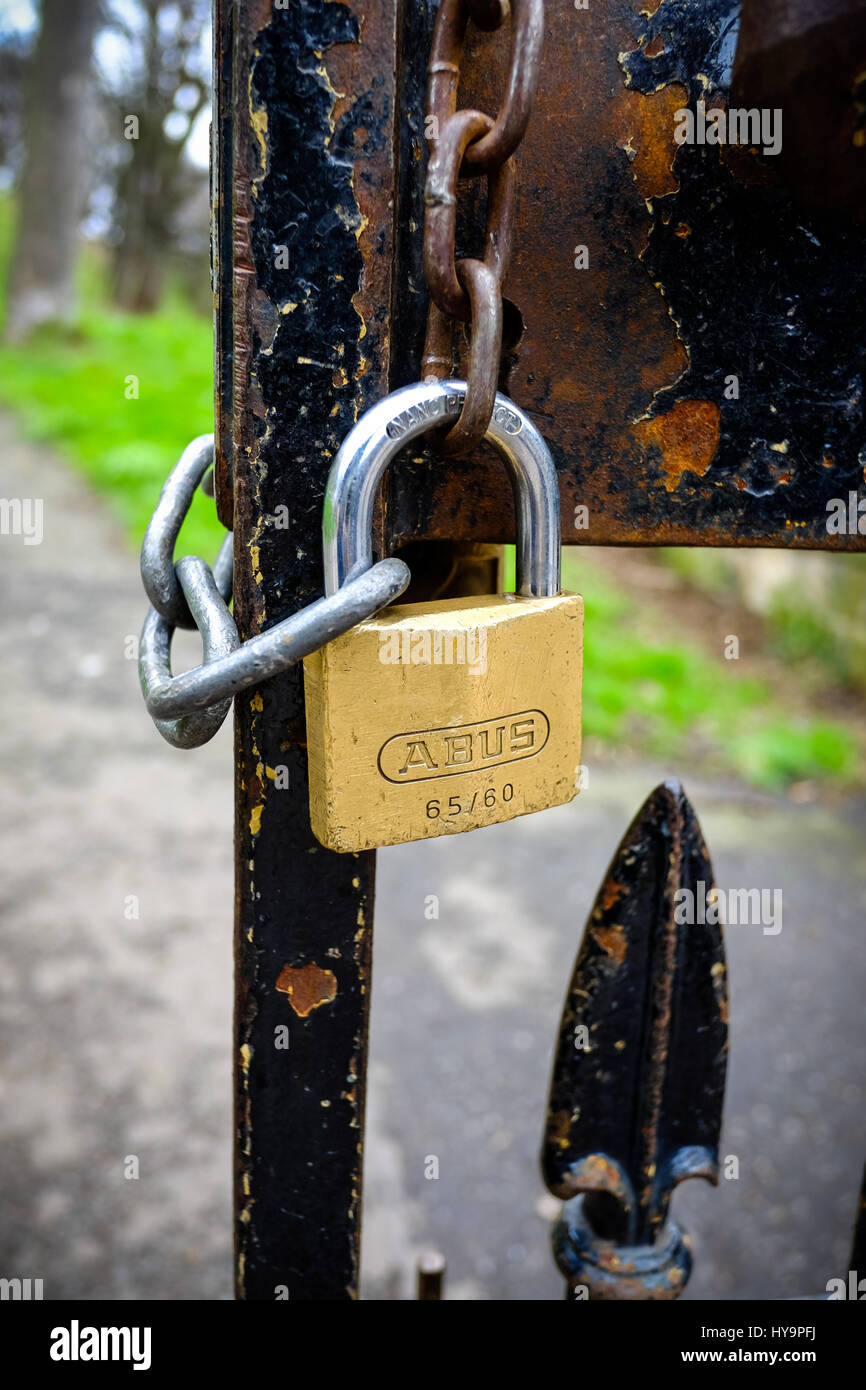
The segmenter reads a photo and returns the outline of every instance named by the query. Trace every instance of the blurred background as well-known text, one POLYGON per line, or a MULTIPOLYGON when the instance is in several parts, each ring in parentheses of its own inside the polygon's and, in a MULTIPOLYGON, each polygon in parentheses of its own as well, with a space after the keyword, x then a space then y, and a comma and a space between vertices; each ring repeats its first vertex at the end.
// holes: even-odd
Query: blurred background
MULTIPOLYGON (((1 1275, 45 1278, 47 1297, 230 1297, 231 746, 227 727, 210 747, 187 757, 162 746, 141 705, 130 647, 144 612, 135 554, 162 483, 187 440, 213 427, 208 168, 210 85, 210 0, 0 0, 0 493, 45 500, 43 545, 3 535, 3 815, 8 867, 3 886, 1 1275), (136 1183, 122 1177, 127 1154, 148 1154, 136 1183)), ((693 1296, 791 1297, 844 1271, 863 1156, 864 875, 862 853, 866 670, 866 557, 774 551, 579 549, 568 552, 565 582, 586 596, 585 755, 590 784, 575 806, 447 845, 408 846, 380 855, 365 1254, 368 1297, 410 1297, 412 1258, 427 1243, 446 1248, 456 1298, 557 1297, 544 1226, 551 1214, 534 1162, 559 1009, 586 914, 614 847, 656 780, 679 774, 703 822, 719 880, 784 888, 784 936, 729 940, 734 991, 728 1125, 746 1170, 738 1191, 682 1193, 703 1261, 693 1296), (423 1182, 423 1157, 451 1144, 462 1168, 449 1189, 423 1182), (440 923, 423 919, 428 891, 450 906, 440 923), (540 860, 556 894, 538 894, 540 860), (466 868, 485 862, 485 894, 466 868), (471 962, 458 989, 453 966, 471 962)), ((198 497, 178 551, 214 556, 222 534, 208 498, 198 497)), ((179 643, 177 667, 196 662, 195 643, 179 643)))

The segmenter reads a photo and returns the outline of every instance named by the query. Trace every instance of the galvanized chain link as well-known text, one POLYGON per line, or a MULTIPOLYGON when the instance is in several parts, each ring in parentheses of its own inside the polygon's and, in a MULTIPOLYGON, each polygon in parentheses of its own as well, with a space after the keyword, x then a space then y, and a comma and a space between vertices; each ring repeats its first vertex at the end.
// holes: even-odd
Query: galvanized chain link
POLYGON ((455 319, 472 325, 466 404, 456 425, 436 444, 441 453, 465 454, 483 439, 491 418, 498 380, 502 338, 502 283, 507 268, 516 198, 516 170, 512 155, 525 134, 537 86, 543 28, 543 0, 460 0, 442 0, 437 14, 429 61, 425 124, 429 153, 425 193, 424 272, 431 298, 421 373, 424 380, 444 379, 452 374, 452 340, 455 319), (511 61, 505 99, 496 119, 473 109, 457 110, 457 94, 467 21, 488 32, 500 28, 510 8, 512 27, 511 61), (488 182, 484 260, 454 258, 458 178, 483 174, 488 182))
POLYGON ((242 644, 228 605, 232 590, 233 538, 227 535, 212 568, 194 555, 174 561, 175 543, 197 487, 204 481, 213 462, 214 438, 211 434, 192 440, 164 485, 141 549, 141 575, 151 606, 144 623, 139 644, 139 677, 146 705, 161 735, 176 748, 199 747, 213 737, 227 715, 233 697, 244 689, 264 682, 370 617, 404 591, 410 580, 409 568, 396 557, 380 561, 359 576, 347 580, 336 594, 320 599, 242 644), (203 665, 173 677, 170 662, 171 639, 177 626, 199 629, 202 637, 203 665))

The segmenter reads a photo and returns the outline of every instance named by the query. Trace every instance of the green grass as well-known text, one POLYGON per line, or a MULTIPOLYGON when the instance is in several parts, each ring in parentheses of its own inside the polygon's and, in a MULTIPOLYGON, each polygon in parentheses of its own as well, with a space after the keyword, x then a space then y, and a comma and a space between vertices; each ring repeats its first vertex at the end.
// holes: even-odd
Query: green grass
POLYGON ((707 655, 698 646, 678 637, 664 644, 645 636, 645 609, 592 569, 591 561, 565 554, 564 585, 583 593, 586 605, 584 696, 584 728, 587 736, 649 758, 669 762, 673 770, 699 762, 733 774, 752 784, 775 792, 796 781, 852 783, 859 773, 859 749, 842 724, 810 717, 792 721, 779 706, 766 682, 742 675, 736 663, 707 655))
MULTIPOLYGON (((23 346, 0 345, 0 402, 15 414, 26 437, 59 448, 104 498, 134 547, 138 546, 163 481, 189 438, 212 429, 212 326, 173 294, 158 314, 144 317, 119 313, 106 306, 103 259, 94 248, 87 248, 80 263, 82 314, 75 332, 44 331, 23 346), (139 399, 126 399, 126 377, 138 377, 139 399)), ((849 782, 856 776, 858 757, 842 726, 811 718, 794 727, 777 710, 767 685, 741 675, 736 664, 708 658, 699 648, 678 637, 662 642, 646 636, 643 607, 587 564, 566 556, 566 585, 585 594, 587 619, 584 700, 586 735, 632 754, 668 762, 673 773, 700 760, 704 766, 737 775, 759 786, 775 790, 797 780, 849 782)), ((214 556, 223 534, 210 499, 199 494, 180 538, 178 552, 214 556)), ((0 291, 4 283, 12 232, 10 200, 0 198, 0 291)), ((805 640, 800 632, 788 631, 791 648, 805 640)))
MULTIPOLYGON (((175 295, 158 315, 140 316, 111 311, 104 304, 101 257, 90 247, 82 257, 80 275, 82 310, 76 330, 43 330, 23 345, 0 344, 0 402, 16 414, 26 438, 59 447, 102 495, 134 546, 138 546, 162 484, 186 443, 197 434, 213 431, 212 376, 212 330, 209 321, 195 314, 175 295), (127 377, 138 377, 138 399, 127 399, 127 377)), ((198 495, 182 534, 179 551, 213 556, 223 534, 210 499, 198 495)), ((8 200, 0 201, 0 283, 4 283, 13 222, 8 200)))

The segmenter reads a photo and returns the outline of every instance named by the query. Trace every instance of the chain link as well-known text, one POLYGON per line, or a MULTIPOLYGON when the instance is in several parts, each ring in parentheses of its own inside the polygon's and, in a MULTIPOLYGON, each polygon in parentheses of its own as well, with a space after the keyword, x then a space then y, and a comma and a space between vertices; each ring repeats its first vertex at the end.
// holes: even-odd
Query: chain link
POLYGON ((317 601, 242 644, 228 605, 232 591, 233 537, 226 536, 213 568, 194 555, 174 561, 175 542, 198 485, 207 480, 213 460, 213 436, 200 436, 187 447, 165 484, 145 536, 141 554, 142 579, 151 604, 139 641, 139 678, 146 706, 163 738, 177 748, 197 748, 214 736, 226 717, 235 694, 268 680, 370 617, 405 591, 411 577, 408 567, 396 557, 380 561, 358 577, 346 581, 335 594, 317 601), (172 636, 177 626, 197 627, 202 636, 203 664, 178 676, 172 676, 170 658, 172 636))
POLYGON ((421 374, 424 380, 441 380, 451 375, 454 319, 471 325, 470 361, 466 404, 459 420, 436 446, 448 454, 466 454, 482 440, 489 423, 498 380, 502 337, 502 284, 508 263, 516 197, 516 171, 512 155, 525 134, 537 86, 543 28, 543 0, 511 0, 510 8, 503 0, 442 0, 437 14, 429 60, 425 123, 429 154, 425 192, 424 273, 431 296, 421 374), (489 33, 500 27, 510 9, 512 30, 510 67, 506 95, 496 119, 473 109, 456 110, 460 68, 468 20, 489 33), (455 259, 455 237, 459 178, 486 175, 488 181, 484 260, 455 259))

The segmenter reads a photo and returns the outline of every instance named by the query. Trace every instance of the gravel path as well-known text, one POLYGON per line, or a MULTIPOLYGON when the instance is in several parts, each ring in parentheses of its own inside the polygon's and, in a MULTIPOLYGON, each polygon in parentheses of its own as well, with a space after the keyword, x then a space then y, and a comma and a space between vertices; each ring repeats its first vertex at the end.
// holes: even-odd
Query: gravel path
MULTIPOLYGON (((2 968, 0 972, 0 1276, 43 1278, 46 1298, 230 1298, 231 739, 228 727, 206 748, 185 755, 163 745, 144 713, 126 643, 144 616, 136 564, 102 506, 57 459, 18 440, 8 420, 0 419, 0 496, 44 499, 44 544, 0 535, 2 718, 2 968), (138 1181, 123 1176, 131 1155, 138 1159, 138 1181)), ((551 1052, 564 990, 587 912, 607 862, 635 810, 658 780, 684 769, 599 766, 575 805, 469 836, 380 854, 365 1211, 365 1297, 411 1298, 413 1259, 424 1246, 439 1246, 449 1259, 448 1296, 457 1299, 548 1299, 562 1294, 548 1251, 547 1226, 558 1205, 544 1194, 536 1167, 551 1052), (439 920, 424 918, 429 894, 439 896, 439 920), (427 1156, 439 1158, 439 1180, 425 1179, 427 1156)), ((798 806, 687 778, 721 884, 783 888, 785 917, 778 937, 744 927, 728 929, 733 1043, 722 1153, 738 1156, 740 1178, 713 1189, 694 1181, 678 1190, 673 1211, 694 1237, 695 1273, 686 1297, 768 1299, 817 1292, 846 1269, 860 1172, 866 1154, 864 1044, 866 866, 863 804, 798 806)))

